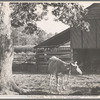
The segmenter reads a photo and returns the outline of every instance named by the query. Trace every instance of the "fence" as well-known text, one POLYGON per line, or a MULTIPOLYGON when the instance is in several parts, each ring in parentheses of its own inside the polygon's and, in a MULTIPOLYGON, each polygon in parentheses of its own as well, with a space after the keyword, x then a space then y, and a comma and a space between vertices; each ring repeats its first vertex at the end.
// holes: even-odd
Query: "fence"
POLYGON ((61 59, 66 62, 70 62, 71 60, 71 52, 70 47, 61 47, 57 48, 44 50, 37 50, 37 51, 36 55, 35 53, 15 53, 14 58, 14 59, 13 63, 16 64, 21 64, 27 62, 32 64, 33 63, 37 65, 35 70, 40 73, 46 73, 47 72, 48 74, 48 65, 47 61, 48 61, 50 57, 55 56, 61 59))
POLYGON ((35 57, 35 53, 15 53, 14 55, 14 59, 13 63, 18 64, 26 63, 27 62, 31 63, 35 63, 35 59, 36 61, 35 57))
POLYGON ((38 71, 39 72, 43 72, 43 73, 48 72, 47 68, 48 69, 47 65, 48 67, 48 63, 47 62, 50 57, 55 56, 61 59, 66 62, 70 62, 71 60, 71 52, 70 47, 58 47, 60 48, 56 48, 51 50, 45 50, 42 52, 37 51, 36 56, 37 72, 38 71))

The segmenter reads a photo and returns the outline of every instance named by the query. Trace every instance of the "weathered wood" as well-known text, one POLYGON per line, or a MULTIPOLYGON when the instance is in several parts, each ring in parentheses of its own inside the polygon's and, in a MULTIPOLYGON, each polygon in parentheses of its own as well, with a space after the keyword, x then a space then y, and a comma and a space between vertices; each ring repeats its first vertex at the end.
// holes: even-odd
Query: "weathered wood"
POLYGON ((43 54, 52 55, 58 55, 67 54, 71 52, 66 50, 66 53, 65 51, 55 52, 57 51, 51 52, 39 53, 36 54, 40 55, 45 55, 43 54))
POLYGON ((67 47, 65 48, 64 46, 64 49, 57 48, 50 51, 46 50, 45 52, 38 53, 37 51, 37 55, 36 53, 37 57, 38 57, 36 63, 37 61, 37 71, 40 72, 49 72, 47 71, 48 65, 47 61, 48 61, 50 57, 55 56, 61 59, 66 62, 70 62, 71 61, 70 48, 69 46, 69 48, 67 47), (65 51, 66 49, 66 53, 65 51), (46 54, 46 55, 45 56, 45 54, 46 54))
POLYGON ((96 25, 96 21, 94 20, 86 20, 88 21, 90 25, 89 29, 91 30, 88 32, 84 30, 82 31, 83 33, 82 40, 83 38, 83 48, 96 48, 96 31, 97 33, 96 25))
POLYGON ((74 49, 84 49, 82 48, 86 49, 90 48, 94 49, 92 48, 97 48, 97 44, 98 46, 100 43, 100 42, 97 42, 99 39, 100 41, 99 37, 100 39, 99 32, 99 28, 97 28, 98 24, 97 26, 97 20, 93 20, 87 19, 87 20, 90 24, 90 28, 89 26, 90 31, 88 32, 84 30, 81 30, 78 26, 78 28, 73 27, 71 33, 71 47, 74 49), (97 34, 98 32, 98 36, 97 34))
POLYGON ((84 49, 82 48, 87 49, 93 49, 100 48, 100 5, 99 3, 95 3, 86 9, 88 9, 88 11, 87 15, 83 17, 88 23, 89 21, 90 27, 89 26, 90 31, 88 32, 84 31, 83 29, 81 32, 79 27, 77 28, 73 27, 75 28, 71 28, 71 42, 72 42, 71 44, 73 49, 79 49, 77 48, 84 49))
MULTIPOLYGON (((64 56, 62 55, 55 55, 56 56, 60 58, 70 58, 70 54, 65 55, 64 56)), ((45 58, 45 57, 44 55, 40 55, 39 58, 45 58)), ((46 56, 46 58, 49 58, 54 55, 47 55, 49 56, 46 56)))
POLYGON ((82 48, 82 42, 81 29, 79 28, 74 27, 72 28, 71 29, 71 47, 74 48, 82 48))
POLYGON ((97 48, 100 48, 100 20, 96 20, 97 26, 96 24, 97 30, 97 48))
POLYGON ((85 19, 99 19, 100 21, 100 3, 96 3, 92 4, 90 7, 86 8, 88 9, 88 13, 85 17, 85 19))

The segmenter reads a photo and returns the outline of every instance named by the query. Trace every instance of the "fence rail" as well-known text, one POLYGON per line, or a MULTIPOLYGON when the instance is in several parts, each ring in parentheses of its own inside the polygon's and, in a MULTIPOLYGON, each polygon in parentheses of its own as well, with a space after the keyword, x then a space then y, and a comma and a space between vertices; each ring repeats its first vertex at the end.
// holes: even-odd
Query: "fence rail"
POLYGON ((29 62, 33 62, 37 64, 37 70, 38 72, 42 72, 43 73, 48 72, 48 63, 47 62, 50 57, 55 56, 61 59, 66 62, 70 62, 71 60, 71 52, 70 47, 65 47, 61 48, 58 48, 50 50, 43 51, 41 52, 37 52, 36 54, 34 53, 29 54, 25 53, 15 53, 14 58, 14 62, 12 62, 16 64, 17 62, 19 64, 24 63, 29 60, 29 62))
POLYGON ((33 63, 31 62, 35 63, 36 61, 35 57, 35 53, 28 54, 26 53, 15 53, 14 56, 13 64, 14 63, 18 64, 17 63, 19 64, 27 62, 30 62, 33 63))

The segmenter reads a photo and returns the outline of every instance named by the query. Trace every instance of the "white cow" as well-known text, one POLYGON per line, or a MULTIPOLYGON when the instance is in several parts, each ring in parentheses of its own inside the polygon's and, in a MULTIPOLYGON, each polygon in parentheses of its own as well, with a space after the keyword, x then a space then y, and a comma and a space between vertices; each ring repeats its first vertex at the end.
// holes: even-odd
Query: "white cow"
POLYGON ((53 74, 56 78, 56 85, 57 87, 56 87, 58 92, 58 88, 57 88, 58 86, 59 85, 58 78, 58 74, 61 73, 63 77, 63 81, 62 88, 65 89, 64 84, 65 76, 64 78, 65 75, 63 74, 69 74, 67 75, 71 74, 75 75, 78 74, 82 74, 82 71, 80 70, 78 64, 77 66, 77 62, 73 63, 67 63, 56 57, 57 56, 53 56, 49 59, 48 64, 48 69, 50 76, 50 87, 51 89, 52 76, 53 74))

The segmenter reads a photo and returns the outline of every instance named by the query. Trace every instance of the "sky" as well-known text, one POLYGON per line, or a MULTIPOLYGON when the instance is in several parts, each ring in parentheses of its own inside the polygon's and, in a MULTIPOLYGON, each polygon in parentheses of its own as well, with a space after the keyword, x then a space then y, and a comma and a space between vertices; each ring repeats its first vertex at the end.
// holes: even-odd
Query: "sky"
MULTIPOLYGON (((50 9, 49 12, 47 16, 46 15, 45 19, 48 18, 50 18, 48 20, 44 20, 37 22, 37 26, 39 27, 48 33, 52 33, 53 34, 58 33, 68 28, 70 26, 63 24, 63 23, 59 21, 60 22, 56 22, 52 19, 55 17, 51 14, 50 9)), ((79 3, 81 5, 85 6, 83 7, 85 8, 91 5, 93 2, 76 2, 79 3)))

